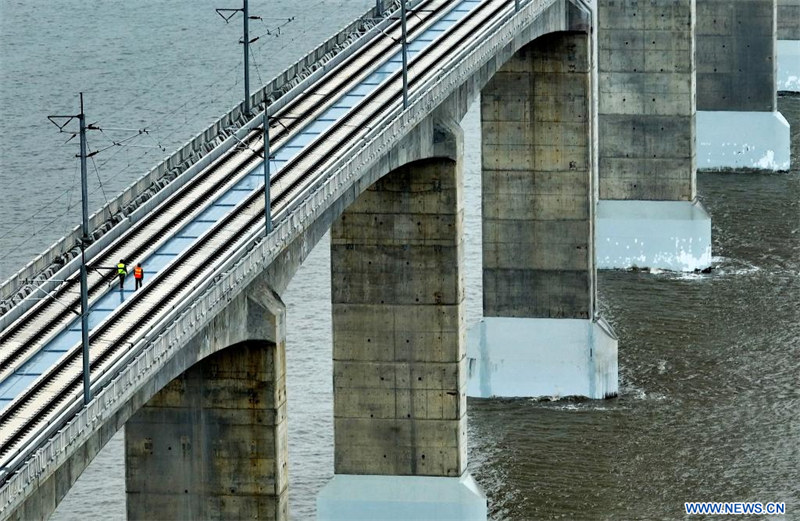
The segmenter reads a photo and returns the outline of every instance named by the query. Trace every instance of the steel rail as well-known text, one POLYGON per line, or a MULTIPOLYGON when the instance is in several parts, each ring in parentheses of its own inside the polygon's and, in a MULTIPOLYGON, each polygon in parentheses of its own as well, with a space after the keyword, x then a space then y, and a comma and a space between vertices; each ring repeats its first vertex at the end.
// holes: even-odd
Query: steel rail
MULTIPOLYGON (((278 133, 274 139, 280 144, 279 140, 292 129, 309 121, 313 116, 312 110, 323 111, 326 99, 323 95, 314 100, 314 96, 319 96, 319 92, 309 92, 304 95, 295 98, 277 113, 273 115, 273 119, 279 119, 297 109, 297 107, 310 98, 312 101, 311 105, 297 116, 289 118, 289 124, 278 128, 278 133)), ((358 54, 351 55, 329 74, 320 79, 319 83, 314 85, 316 91, 326 88, 334 90, 341 88, 348 83, 352 83, 354 78, 343 75, 337 74, 342 68, 349 65, 362 55, 367 53, 372 49, 368 47, 363 47, 358 54), (328 85, 333 79, 339 79, 338 85, 328 85)), ((11 337, 22 325, 18 321, 0 334, 0 345, 11 337)), ((59 295, 73 289, 74 279, 70 279, 58 291, 59 295)), ((381 51, 384 57, 392 51, 392 45, 385 45, 381 51)), ((107 259, 96 259, 95 264, 113 259, 116 253, 112 252, 107 259)), ((379 39, 371 42, 371 47, 387 41, 379 39)), ((257 136, 255 130, 247 137, 254 140, 257 136)), ((422 22, 414 25, 415 32, 419 30, 422 22)), ((437 11, 441 10, 446 4, 442 4, 437 7, 437 11)), ((0 360, 0 369, 4 364, 0 360)))
POLYGON ((114 413, 124 403, 175 354, 180 342, 199 331, 301 232, 305 225, 323 212, 332 202, 346 193, 373 162, 398 142, 403 135, 430 114, 430 110, 452 93, 454 89, 483 66, 498 53, 504 53, 515 36, 555 2, 547 0, 530 0, 517 14, 493 21, 484 33, 486 38, 471 42, 469 53, 461 53, 443 67, 439 75, 426 81, 418 98, 412 100, 408 111, 396 111, 385 116, 385 126, 372 128, 363 142, 359 142, 350 156, 338 159, 327 171, 324 179, 319 179, 275 216, 275 233, 265 238, 262 234, 253 237, 240 247, 239 256, 226 259, 212 279, 195 288, 187 305, 171 310, 158 327, 145 333, 135 346, 120 359, 112 370, 98 378, 96 396, 85 408, 76 403, 62 413, 51 427, 38 433, 31 450, 17 456, 6 469, 0 468, 3 483, 0 487, 0 514, 18 505, 30 487, 35 487, 39 479, 61 464, 95 432, 106 416, 114 413))
MULTIPOLYGON (((30 387, 4 410, 0 418, 1 423, 13 425, 9 418, 12 414, 31 401, 38 391, 53 381, 62 381, 61 374, 75 365, 79 352, 72 350, 62 361, 38 379, 36 384, 30 387)), ((327 146, 328 142, 340 143, 351 141, 355 135, 365 130, 359 125, 348 125, 359 110, 352 110, 334 125, 333 129, 345 129, 345 136, 331 139, 332 128, 320 136, 300 154, 284 167, 283 171, 288 174, 299 165, 303 165, 317 148, 327 146)), ((278 204, 291 194, 297 191, 303 180, 307 179, 328 160, 334 160, 330 151, 302 170, 302 174, 283 191, 276 191, 274 203, 278 204)), ((138 303, 147 298, 149 291, 138 292, 123 305, 124 309, 135 316, 155 316, 153 309, 157 310, 173 300, 180 293, 172 293, 170 297, 154 305, 150 310, 135 312, 138 303)), ((374 98, 385 97, 378 109, 373 108, 364 119, 369 119, 386 110, 396 101, 398 95, 386 94, 386 89, 377 89, 360 102, 359 107, 369 107, 376 102, 374 98)), ((261 193, 257 191, 211 230, 216 230, 244 215, 253 215, 247 210, 259 201, 261 193)), ((220 257, 221 248, 204 259, 183 279, 169 287, 188 287, 211 262, 220 257)), ((80 376, 54 392, 58 398, 37 409, 32 416, 39 416, 52 410, 71 394, 66 390, 71 388, 79 381, 80 376)), ((167 267, 147 288, 164 286, 163 278, 173 271, 181 271, 176 267, 189 263, 192 254, 188 253, 167 267)), ((32 428, 27 423, 15 427, 13 435, 4 440, 0 453, 4 455, 15 441, 29 432, 32 428)), ((97 342, 105 330, 121 319, 122 311, 118 310, 115 314, 93 331, 92 341, 97 342)), ((261 212, 255 212, 255 217, 250 218, 249 222, 222 245, 225 250, 233 246, 233 240, 242 236, 247 229, 257 225, 261 212)), ((485 3, 478 6, 449 31, 455 32, 489 5, 485 3)), ((93 371, 113 353, 114 349, 109 349, 91 361, 93 371)), ((445 56, 464 42, 471 35, 463 34, 448 46, 446 51, 440 54, 445 56)), ((142 328, 142 323, 131 327, 126 334, 108 342, 117 345, 126 340, 134 330, 142 328)), ((425 55, 441 50, 438 46, 432 45, 421 51, 417 59, 417 64, 425 55)), ((199 240, 191 249, 192 253, 214 237, 210 230, 203 240, 199 240)), ((395 83, 398 79, 400 71, 396 71, 387 82, 395 83)), ((433 63, 422 74, 435 68, 433 63)), ((416 84, 420 79, 419 74, 411 84, 416 84)))
MULTIPOLYGON (((279 110, 273 117, 273 121, 285 118, 290 122, 285 125, 272 124, 278 127, 274 139, 279 147, 302 127, 329 107, 333 102, 330 96, 319 95, 322 89, 337 91, 348 88, 373 71, 374 67, 364 68, 359 59, 366 55, 379 64, 395 52, 395 43, 379 38, 350 56, 314 85, 314 89, 294 99, 279 110), (356 66, 362 74, 340 74, 350 66, 356 66)), ((148 242, 149 237, 162 237, 166 242, 169 229, 175 230, 204 208, 201 203, 210 203, 219 195, 222 188, 229 186, 231 180, 241 178, 244 169, 236 168, 233 172, 214 183, 206 190, 196 195, 197 185, 193 184, 168 200, 172 203, 167 206, 161 205, 159 211, 181 204, 183 200, 190 199, 190 203, 179 214, 172 217, 157 230, 147 229, 147 225, 158 218, 155 212, 143 220, 143 224, 130 230, 93 260, 94 265, 112 262, 119 258, 138 258, 146 251, 158 246, 148 242), (129 246, 146 232, 147 236, 134 247, 129 246)), ((73 290, 78 281, 74 274, 58 291, 0 334, 0 346, 14 340, 18 347, 0 354, 0 381, 9 376, 9 369, 27 359, 26 354, 38 351, 37 340, 43 340, 48 333, 57 334, 55 329, 72 320, 71 310, 77 305, 77 299, 73 298, 66 304, 59 299, 60 311, 28 336, 21 339, 15 338, 21 329, 49 310, 56 306, 55 300, 73 290)), ((413 33, 418 33, 435 20, 448 5, 446 1, 429 0, 421 4, 427 14, 411 26, 413 33)), ((93 274, 90 296, 104 293, 105 282, 114 276, 113 272, 102 278, 93 274)), ((258 133, 254 130, 246 138, 245 145, 259 142, 258 133)), ((224 159, 230 159, 231 155, 239 157, 232 148, 224 159)), ((212 175, 214 169, 208 169, 203 172, 207 178, 212 175)), ((391 29, 395 32, 399 31, 397 21, 391 29)))

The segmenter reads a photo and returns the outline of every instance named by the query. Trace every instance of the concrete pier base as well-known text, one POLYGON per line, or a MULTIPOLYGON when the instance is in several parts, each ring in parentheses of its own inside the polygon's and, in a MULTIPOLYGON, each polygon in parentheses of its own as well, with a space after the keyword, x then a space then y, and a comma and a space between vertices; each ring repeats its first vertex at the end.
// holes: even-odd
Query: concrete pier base
POLYGON ((487 520, 487 502, 482 491, 469 473, 465 472, 461 477, 400 476, 376 475, 336 475, 322 490, 317 499, 317 520, 322 521, 370 521, 393 520, 482 521, 487 520))
POLYGON ((697 166, 699 170, 754 169, 778 171, 788 170, 790 166, 790 127, 785 118, 778 111, 768 112, 697 111, 697 166))
POLYGON ((603 320, 486 317, 469 329, 467 341, 468 374, 467 393, 469 397, 489 398, 494 397, 549 397, 582 396, 597 399, 611 397, 618 393, 617 339, 610 326, 603 320))
POLYGON ((778 70, 777 87, 778 91, 800 92, 800 40, 777 40, 777 64, 778 70))
POLYGON ((597 207, 596 248, 597 269, 654 268, 675 271, 692 271, 709 267, 712 261, 711 248, 711 220, 701 203, 684 201, 637 201, 609 200, 599 202, 597 207))

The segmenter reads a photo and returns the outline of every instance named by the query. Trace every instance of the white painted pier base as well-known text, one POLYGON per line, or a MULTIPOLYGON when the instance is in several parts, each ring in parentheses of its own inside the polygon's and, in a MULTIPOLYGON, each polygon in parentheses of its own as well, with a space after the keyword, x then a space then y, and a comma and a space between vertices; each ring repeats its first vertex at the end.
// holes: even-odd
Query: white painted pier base
POLYGON ((711 248, 711 219, 700 202, 671 201, 602 200, 597 204, 596 247, 596 264, 598 269, 655 268, 674 271, 692 271, 709 267, 712 261, 711 248))
POLYGON ((778 91, 785 91, 800 92, 800 40, 777 40, 777 66, 778 70, 777 77, 777 87, 778 91))
POLYGON ((618 393, 617 339, 608 323, 603 320, 485 317, 469 330, 467 340, 468 376, 467 395, 471 397, 554 397, 581 396, 598 399, 614 396, 618 393))
POLYGON ((790 127, 783 115, 776 112, 697 111, 696 122, 697 166, 698 170, 719 170, 743 168, 778 171, 788 170, 790 166, 790 127))
POLYGON ((461 477, 396 476, 382 475, 337 475, 322 489, 317 498, 317 521, 422 521, 426 520, 457 521, 485 521, 487 517, 487 502, 484 493, 469 473, 465 472, 461 477))

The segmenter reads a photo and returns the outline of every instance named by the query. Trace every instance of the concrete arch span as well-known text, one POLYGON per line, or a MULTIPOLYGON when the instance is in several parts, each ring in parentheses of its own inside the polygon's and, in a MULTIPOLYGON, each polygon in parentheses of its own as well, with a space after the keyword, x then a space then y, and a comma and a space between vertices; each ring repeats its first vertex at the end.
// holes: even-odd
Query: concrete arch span
MULTIPOLYGON (((285 378, 285 308, 280 296, 308 254, 350 203, 370 184, 357 183, 285 249, 266 271, 237 296, 148 380, 133 397, 117 409, 66 462, 40 480, 38 486, 9 515, 8 519, 47 519, 93 459, 121 427, 126 427, 126 474, 128 518, 200 519, 227 518, 251 514, 257 518, 288 519, 287 432, 285 378), (223 434, 218 428, 222 417, 239 425, 223 434), (224 365, 238 366, 244 370, 234 373, 217 370, 224 365)), ((436 158, 453 163, 460 154, 457 125, 431 116, 416 127, 377 163, 363 179, 379 179, 402 165, 436 158)))
POLYGON ((288 439, 285 348, 285 306, 263 281, 258 281, 248 294, 233 300, 205 331, 191 342, 185 361, 189 367, 173 378, 132 416, 125 425, 126 494, 128 519, 288 519, 288 439))
MULTIPOLYGON (((593 213, 596 200, 592 78, 592 45, 587 32, 562 30, 541 35, 502 60, 493 61, 435 110, 439 119, 434 134, 443 143, 456 142, 454 152, 400 165, 365 189, 333 225, 331 242, 334 368, 335 477, 318 495, 318 519, 486 519, 486 502, 466 468, 466 397, 470 385, 478 396, 529 396, 533 394, 581 394, 599 398, 617 393, 616 339, 608 326, 596 318, 593 213), (478 326, 482 343, 468 355, 463 311, 462 237, 463 217, 461 133, 454 124, 481 91, 483 140, 484 322, 478 326), (448 125, 455 140, 446 137, 448 125), (486 339, 502 329, 502 336, 486 339)), ((568 21, 571 4, 560 4, 543 17, 552 23, 568 21)), ((573 12, 572 22, 587 22, 573 12)))
MULTIPOLYGON (((594 214, 597 194, 596 97, 596 70, 591 11, 580 3, 552 2, 520 32, 519 36, 489 59, 476 73, 465 80, 432 112, 437 121, 460 121, 473 101, 482 95, 484 311, 486 319, 470 335, 469 366, 470 396, 500 396, 581 395, 600 398, 617 394, 617 341, 611 329, 595 311, 594 214), (490 345, 514 345, 510 352, 491 354, 490 345), (509 339, 505 333, 515 330, 522 331, 517 339, 509 339), (508 361, 498 365, 499 357, 508 361)), ((381 175, 362 176, 359 193, 381 175)))
POLYGON ((260 518, 287 519, 287 451, 285 368, 285 308, 279 296, 270 289, 267 280, 258 280, 244 293, 230 301, 226 308, 164 364, 155 375, 98 427, 94 428, 91 436, 52 472, 40 479, 37 486, 8 516, 13 520, 47 519, 94 458, 119 429, 126 427, 126 482, 128 519, 195 519, 228 518, 251 513, 260 518), (223 419, 233 426, 225 429, 223 419), (249 467, 250 472, 238 472, 249 467))
POLYGON ((486 63, 477 74, 462 84, 438 109, 460 120, 471 103, 480 96, 482 139, 483 290, 484 320, 469 332, 468 365, 469 396, 560 396, 579 395, 601 398, 617 394, 617 340, 610 326, 596 313, 596 283, 594 215, 597 199, 596 44, 593 40, 591 12, 578 4, 561 2, 550 4, 514 41, 486 63))

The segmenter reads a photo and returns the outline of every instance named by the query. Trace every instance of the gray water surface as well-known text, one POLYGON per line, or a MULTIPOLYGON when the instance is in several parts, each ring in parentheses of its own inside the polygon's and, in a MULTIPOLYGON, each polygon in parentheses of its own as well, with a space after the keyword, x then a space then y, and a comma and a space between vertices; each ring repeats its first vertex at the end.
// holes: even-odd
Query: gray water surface
MULTIPOLYGON (((781 174, 699 174, 699 194, 712 217, 715 270, 707 275, 602 272, 599 278, 601 308, 619 336, 621 395, 606 401, 470 400, 469 405, 469 455, 471 471, 487 493, 492 519, 684 519, 683 501, 786 501, 788 519, 800 519, 800 258, 800 171, 797 164, 800 122, 800 97, 781 97, 778 106, 793 126, 793 171, 781 174)), ((0 0, 0 113, 6 125, 0 139, 0 279, 11 274, 78 222, 75 164, 76 143, 57 133, 45 116, 77 112, 77 91, 87 91, 89 119, 110 127, 137 128, 152 125, 154 137, 140 136, 130 142, 142 146, 162 145, 171 151, 228 109, 241 97, 241 60, 236 23, 225 25, 213 8, 237 6, 206 0, 176 2, 100 0, 54 0, 44 3, 0 0)), ((298 273, 284 297, 288 307, 287 349, 290 444, 290 506, 294 519, 313 519, 315 495, 333 473, 329 242, 322 240, 298 273)), ((250 1, 253 14, 296 18, 279 37, 257 42, 255 55, 262 78, 271 77, 372 5, 372 0, 250 1)), ((56 520, 125 519, 123 441, 120 432, 92 463, 54 515, 56 520)), ((467 321, 472 325, 481 313, 479 125, 474 109, 465 120, 466 245, 467 321)), ((166 154, 155 148, 112 148, 97 156, 98 173, 109 199, 166 154)), ((93 172, 94 209, 104 202, 93 172)), ((94 149, 109 144, 110 138, 89 136, 94 149)))

